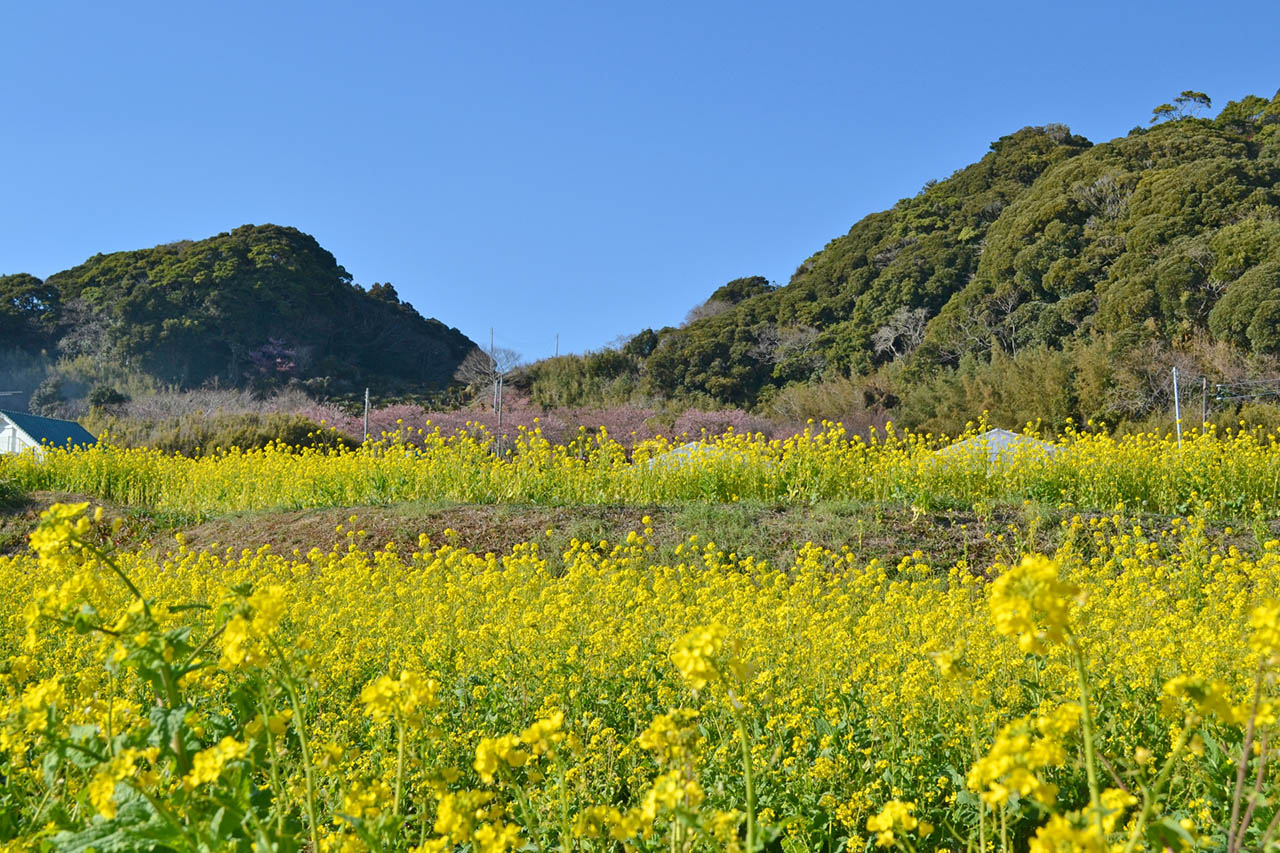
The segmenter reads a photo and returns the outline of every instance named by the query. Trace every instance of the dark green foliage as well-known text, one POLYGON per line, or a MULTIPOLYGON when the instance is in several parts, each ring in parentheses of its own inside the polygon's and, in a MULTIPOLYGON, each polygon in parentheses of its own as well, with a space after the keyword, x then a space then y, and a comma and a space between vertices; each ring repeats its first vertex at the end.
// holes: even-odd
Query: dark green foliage
POLYGON ((313 238, 293 228, 249 225, 202 241, 173 243, 151 249, 96 256, 41 283, 31 277, 11 276, 0 280, 3 306, 0 323, 22 322, 28 331, 21 346, 47 348, 67 357, 84 356, 133 365, 179 388, 210 383, 270 388, 293 379, 326 381, 333 392, 366 383, 409 389, 445 386, 472 344, 463 334, 434 320, 424 319, 387 284, 378 284, 365 293, 313 238))
POLYGON ((753 276, 754 277, 741 278, 731 281, 714 291, 707 301, 712 302, 723 302, 731 305, 735 305, 751 297, 772 292, 777 287, 761 276, 753 276))
POLYGON ((566 355, 540 361, 523 370, 514 379, 513 384, 518 388, 529 390, 532 403, 548 408, 574 407, 589 403, 621 404, 628 401, 636 386, 637 358, 623 350, 606 349, 581 355, 566 355))
POLYGON ((60 296, 57 289, 28 274, 0 275, 0 345, 7 349, 16 349, 37 353, 48 344, 56 329, 61 312, 60 296))
POLYGON ((1280 352, 1280 261, 1273 261, 1250 269, 1229 285, 1226 291, 1210 313, 1210 327, 1215 336, 1241 347, 1269 353, 1280 352))
POLYGON ((31 395, 28 404, 29 410, 34 414, 49 417, 62 417, 62 405, 65 401, 63 394, 63 383, 61 378, 55 375, 44 379, 31 395))
POLYGON ((129 401, 130 397, 109 385, 96 385, 91 390, 86 400, 92 408, 103 408, 120 405, 129 401))
POLYGON ((648 357, 656 347, 659 340, 659 334, 654 329, 645 329, 634 336, 623 345, 622 352, 632 358, 642 360, 648 357))

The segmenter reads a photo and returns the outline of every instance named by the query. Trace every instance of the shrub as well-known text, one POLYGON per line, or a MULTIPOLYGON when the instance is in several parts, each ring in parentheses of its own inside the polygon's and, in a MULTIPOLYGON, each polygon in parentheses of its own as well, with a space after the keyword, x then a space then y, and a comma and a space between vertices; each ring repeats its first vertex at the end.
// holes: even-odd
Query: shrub
POLYGON ((129 401, 129 397, 110 385, 96 385, 90 392, 87 399, 90 406, 96 408, 103 408, 121 405, 129 401))
POLYGON ((41 382, 32 394, 28 404, 29 408, 32 412, 43 416, 56 417, 61 415, 63 406, 65 401, 63 396, 62 379, 56 375, 51 375, 41 382))
POLYGON ((157 421, 94 415, 84 418, 84 426, 96 434, 108 432, 112 443, 127 447, 148 447, 189 457, 197 457, 236 447, 245 450, 260 448, 275 442, 294 447, 354 447, 356 442, 336 430, 297 415, 273 413, 269 414, 246 413, 205 415, 196 413, 157 421))

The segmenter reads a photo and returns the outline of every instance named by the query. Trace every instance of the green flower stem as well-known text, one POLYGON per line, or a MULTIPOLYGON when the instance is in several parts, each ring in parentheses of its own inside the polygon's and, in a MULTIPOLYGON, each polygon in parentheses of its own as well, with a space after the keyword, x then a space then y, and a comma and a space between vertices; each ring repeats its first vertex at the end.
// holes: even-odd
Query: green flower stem
POLYGON ((1083 745, 1092 814, 1100 833, 1102 832, 1102 822, 1101 807, 1094 739, 1094 724, 1090 704, 1087 673, 1084 654, 1074 634, 1068 634, 1069 647, 1074 660, 1078 681, 1082 712, 1083 745))
POLYGON ((1232 808, 1228 836, 1228 851, 1236 850, 1235 841, 1239 821, 1241 801, 1248 764, 1255 734, 1257 717, 1260 704, 1264 671, 1264 662, 1260 661, 1256 672, 1251 712, 1247 724, 1240 760, 1237 766, 1236 780, 1233 792, 1232 808))
POLYGON ((270 773, 270 780, 273 793, 277 803, 276 814, 277 832, 282 835, 284 831, 284 813, 283 808, 284 800, 283 787, 280 781, 277 760, 275 753, 275 742, 269 723, 270 717, 264 700, 260 696, 259 701, 259 708, 264 720, 270 773))
POLYGON ((743 772, 746 791, 746 849, 749 853, 753 853, 757 848, 756 803, 754 784, 753 763, 751 751, 750 740, 743 717, 740 711, 735 707, 733 711, 733 716, 739 736, 743 760, 743 772))
POLYGON ((125 783, 147 800, 157 814, 174 828, 187 842, 191 850, 200 848, 195 838, 191 835, 187 827, 176 818, 153 796, 131 780, 125 779, 125 783))
POLYGON ((181 668, 185 670, 196 660, 198 656, 216 640, 225 630, 226 625, 225 623, 213 632, 196 648, 184 659, 181 668))
MULTIPOLYGON (((971 679, 966 679, 966 691, 968 706, 967 710, 970 726, 971 747, 975 763, 981 759, 982 753, 979 743, 977 727, 977 704, 974 694, 973 683, 971 679)), ((980 852, 985 853, 987 848, 985 819, 987 807, 979 795, 978 802, 980 852)))
POLYGON ((150 621, 154 621, 148 602, 140 590, 120 567, 113 558, 101 549, 72 535, 72 541, 88 551, 116 574, 126 586, 132 595, 141 602, 146 618, 150 621))
POLYGON ((1259 802, 1267 769, 1267 737, 1264 733, 1259 744, 1259 756, 1254 787, 1236 836, 1234 846, 1237 850, 1243 847, 1245 836, 1259 802))
MULTIPOLYGON (((522 818, 525 822, 525 827, 532 835, 535 831, 532 808, 521 785, 516 782, 513 773, 508 772, 503 774, 515 795, 522 818)), ((529 839, 534 843, 537 853, 544 853, 545 849, 540 836, 529 839)))
POLYGON ((397 762, 393 809, 393 816, 400 817, 404 780, 405 730, 403 722, 397 721, 397 762))
POLYGON ((109 755, 113 758, 115 754, 114 742, 114 702, 116 690, 116 682, 114 670, 109 671, 109 682, 108 701, 106 725, 106 737, 109 755))
POLYGON ((554 756, 556 765, 560 812, 560 816, 562 839, 561 848, 576 849, 578 845, 572 834, 572 830, 569 815, 569 808, 566 784, 566 772, 562 758, 557 749, 554 756))
MULTIPOLYGON (((169 710, 176 710, 183 705, 181 697, 174 682, 172 669, 167 665, 162 665, 158 669, 169 710)), ((185 775, 191 771, 191 759, 187 752, 185 742, 180 729, 174 733, 172 746, 177 757, 180 775, 185 775)))
POLYGON ((1192 720, 1188 718, 1184 723, 1182 730, 1171 752, 1157 777, 1151 789, 1143 788, 1143 807, 1138 819, 1134 826, 1124 849, 1124 853, 1131 853, 1137 849, 1137 845, 1154 810, 1156 802, 1172 775, 1176 762, 1180 757, 1189 740, 1192 720))
POLYGON ((280 682, 289 698, 294 712, 302 755, 306 792, 305 808, 307 813, 313 851, 320 851, 320 847, 315 808, 315 789, 314 776, 306 732, 305 716, 293 677, 282 650, 272 637, 267 638, 281 665, 281 673, 280 682))

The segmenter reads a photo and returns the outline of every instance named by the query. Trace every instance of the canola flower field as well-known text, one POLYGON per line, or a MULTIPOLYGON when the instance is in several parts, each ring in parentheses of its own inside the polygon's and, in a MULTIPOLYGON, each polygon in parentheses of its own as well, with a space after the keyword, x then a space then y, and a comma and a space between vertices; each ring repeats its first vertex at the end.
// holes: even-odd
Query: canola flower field
POLYGON ((1066 517, 1055 550, 986 565, 935 565, 919 552, 892 564, 856 562, 851 552, 801 546, 793 565, 770 565, 690 534, 671 561, 659 561, 647 519, 619 543, 574 541, 560 554, 529 541, 502 555, 473 553, 455 538, 410 548, 346 546, 278 554, 266 548, 209 552, 175 541, 113 551, 109 525, 87 504, 51 506, 31 536, 29 549, 0 563, 0 850, 679 851, 933 850, 1002 851, 1262 850, 1280 848, 1274 739, 1280 666, 1280 541, 1271 538, 1273 445, 1246 436, 1196 437, 1179 449, 1153 437, 1119 440, 1081 436, 1050 457, 1038 454, 989 468, 983 456, 940 466, 926 440, 906 437, 870 444, 820 434, 777 445, 727 437, 683 471, 640 452, 628 461, 602 436, 591 451, 536 446, 497 460, 478 441, 455 438, 414 450, 391 443, 344 454, 232 453, 196 462, 108 448, 5 463, 23 489, 53 487, 208 514, 235 507, 368 502, 380 477, 400 489, 464 490, 468 457, 478 483, 524 474, 522 485, 488 499, 600 500, 623 493, 696 501, 696 470, 717 482, 702 499, 820 499, 842 487, 819 463, 840 464, 843 475, 896 477, 881 499, 926 501, 917 490, 936 485, 935 503, 1007 497, 1048 486, 1061 507, 1124 496, 1179 517, 1147 530, 1129 504, 1066 517), (1235 517, 1252 531, 1252 547, 1233 545, 1207 521, 1235 517), (307 471, 301 485, 280 472, 307 471), (1092 473, 1090 459, 1118 481, 1092 473))
POLYGON ((41 463, 30 457, 0 457, 0 477, 25 490, 55 490, 92 495, 127 505, 206 516, 242 510, 356 506, 412 501, 562 505, 745 501, 789 505, 838 500, 914 505, 927 509, 970 507, 977 501, 1032 501, 1105 511, 1119 503, 1147 512, 1182 514, 1208 500, 1220 515, 1239 517, 1259 511, 1280 516, 1280 440, 1247 432, 1190 434, 1181 447, 1167 437, 1145 434, 1116 438, 1104 433, 1070 432, 1047 452, 1028 447, 993 468, 980 444, 948 450, 946 437, 896 432, 849 436, 840 424, 823 423, 783 441, 732 432, 688 446, 662 438, 629 446, 603 432, 582 434, 567 445, 552 445, 537 431, 522 431, 497 454, 498 440, 482 429, 453 433, 405 429, 353 450, 272 446, 247 452, 233 447, 194 459, 146 449, 124 449, 106 442, 86 451, 49 450, 41 463))

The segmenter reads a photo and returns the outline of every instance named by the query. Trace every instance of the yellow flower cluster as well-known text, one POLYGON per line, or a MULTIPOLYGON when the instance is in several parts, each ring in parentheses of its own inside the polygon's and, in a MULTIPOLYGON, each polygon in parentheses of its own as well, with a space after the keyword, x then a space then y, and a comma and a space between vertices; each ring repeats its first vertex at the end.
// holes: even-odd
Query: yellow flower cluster
POLYGON ((366 711, 377 724, 393 720, 401 724, 421 725, 423 712, 438 706, 437 696, 440 686, 439 682, 417 673, 405 670, 397 680, 383 674, 361 690, 360 699, 366 707, 366 711))
POLYGON ((262 665, 270 658, 269 637, 279 624, 285 613, 285 590, 283 586, 276 584, 254 593, 247 601, 248 611, 237 612, 226 625, 221 640, 223 666, 262 665))
POLYGON ((90 530, 90 519, 83 514, 90 504, 84 502, 76 504, 56 504, 43 512, 41 518, 41 523, 30 537, 30 547, 47 564, 62 566, 76 546, 76 541, 83 538, 90 530))
POLYGON ((876 835, 876 847, 894 847, 900 834, 917 831, 922 837, 931 834, 933 827, 927 823, 921 823, 913 814, 916 808, 915 803, 890 800, 882 808, 880 812, 867 820, 866 828, 876 835))
POLYGON ((1059 566, 1055 561, 1040 555, 1027 555, 1019 564, 999 576, 992 586, 989 604, 997 633, 1016 638, 1023 651, 1038 654, 1046 653, 1049 645, 1062 642, 1067 633, 1071 600, 1079 591, 1075 586, 1059 580, 1059 566))
POLYGON ((1273 600, 1260 605, 1253 610, 1249 618, 1249 623, 1254 632, 1251 641, 1252 649, 1269 662, 1280 658, 1280 601, 1273 600))
POLYGON ((563 731, 564 713, 558 710, 534 722, 519 735, 508 734, 495 738, 482 738, 476 748, 473 766, 483 782, 493 784, 500 768, 505 766, 513 769, 523 767, 532 760, 554 755, 557 745, 564 741, 566 735, 563 731))
POLYGON ((990 805, 1003 806, 1014 794, 1031 798, 1045 806, 1054 805, 1058 787, 1045 781, 1038 775, 1041 771, 1062 765, 1068 756, 1061 739, 1076 727, 1080 714, 1079 706, 1065 704, 1035 717, 1016 720, 1002 728, 987 754, 971 766, 966 782, 970 790, 978 792, 982 800, 990 805))
MULTIPOLYGON (((1066 519, 1059 550, 986 573, 969 565, 931 566, 921 553, 894 564, 856 562, 849 552, 802 545, 790 565, 772 567, 746 556, 695 551, 658 562, 646 533, 616 544, 576 541, 562 553, 547 554, 533 541, 504 554, 471 552, 455 537, 414 550, 341 548, 278 555, 268 548, 216 551, 153 546, 113 558, 128 583, 101 580, 101 556, 57 545, 91 534, 78 528, 84 510, 52 512, 40 552, 0 557, 0 688, 0 788, 17 813, 19 848, 130 820, 174 817, 177 850, 186 832, 210 849, 278 831, 313 836, 300 846, 322 850, 402 849, 499 851, 580 846, 740 850, 778 839, 785 849, 989 847, 1008 835, 1011 850, 1112 849, 1145 821, 1172 850, 1188 825, 1203 827, 1204 848, 1222 847, 1234 810, 1222 779, 1261 780, 1234 811, 1251 817, 1276 795, 1265 760, 1273 755, 1280 541, 1250 546, 1193 518, 1149 529, 1121 511, 1066 519)), ((1264 823, 1246 832, 1242 849, 1260 849, 1264 823)))
POLYGON ((443 795, 437 804, 433 828, 439 837, 428 842, 419 849, 425 852, 451 850, 456 845, 472 843, 484 853, 502 853, 517 846, 520 840, 518 827, 504 821, 504 807, 496 802, 493 793, 482 791, 465 791, 443 795))
POLYGON ((639 746, 652 752, 660 763, 666 764, 684 759, 695 752, 700 737, 695 724, 699 715, 697 711, 692 709, 680 709, 674 712, 655 716, 636 741, 639 746))
POLYGON ((245 757, 247 753, 247 745, 228 735, 214 746, 201 751, 194 756, 192 771, 182 780, 185 787, 190 788, 217 781, 228 763, 245 757))
POLYGON ((493 784, 497 773, 502 766, 513 768, 523 767, 529 760, 530 755, 521 745, 521 740, 518 736, 509 734, 494 738, 484 738, 477 744, 473 765, 484 784, 493 784))
POLYGON ((727 629, 722 624, 696 628, 684 636, 674 645, 671 654, 672 661, 692 690, 699 691, 720 676, 726 663, 736 666, 738 660, 735 647, 727 629), (726 650, 727 641, 731 647, 726 650))
POLYGON ((154 784, 158 777, 154 770, 138 771, 135 763, 140 759, 155 763, 159 753, 158 748, 153 747, 145 750, 133 749, 122 750, 98 769, 87 787, 90 802, 99 815, 107 819, 113 819, 117 812, 117 804, 115 794, 117 784, 131 777, 135 779, 137 784, 144 788, 154 784))
POLYGON ((1024 498, 1104 511, 1122 503, 1171 514, 1193 504, 1217 515, 1254 516, 1280 513, 1280 497, 1272 485, 1280 475, 1280 443, 1248 432, 1221 435, 1211 432, 1176 439, 1152 434, 1118 436, 1070 431, 1048 453, 1030 441, 1002 455, 994 465, 980 439, 950 447, 948 437, 897 431, 892 425, 867 437, 849 434, 840 424, 823 422, 784 440, 732 433, 691 442, 686 435, 623 445, 603 431, 582 434, 564 446, 549 443, 537 429, 522 429, 495 454, 497 439, 480 428, 446 435, 435 429, 406 429, 355 450, 298 448, 277 444, 254 450, 228 448, 198 460, 114 446, 107 440, 87 450, 47 450, 42 461, 30 456, 0 456, 0 476, 27 490, 62 490, 139 506, 202 515, 258 509, 361 505, 413 501, 627 504, 644 505, 689 501, 756 501, 799 505, 828 500, 907 504, 922 509, 1021 502, 1024 498))

